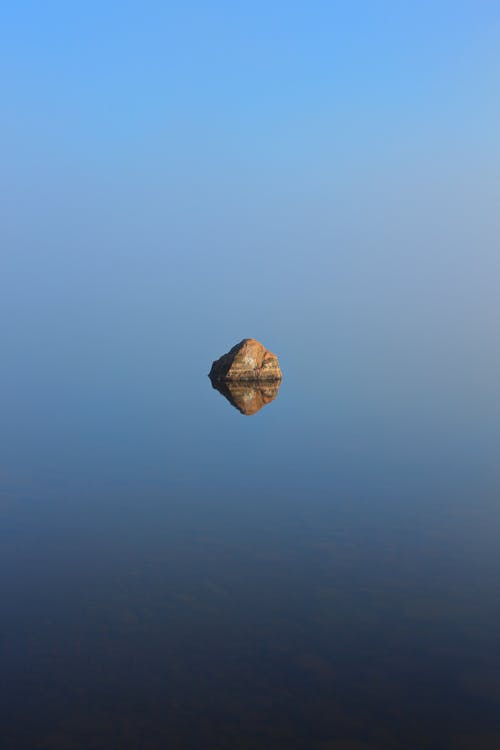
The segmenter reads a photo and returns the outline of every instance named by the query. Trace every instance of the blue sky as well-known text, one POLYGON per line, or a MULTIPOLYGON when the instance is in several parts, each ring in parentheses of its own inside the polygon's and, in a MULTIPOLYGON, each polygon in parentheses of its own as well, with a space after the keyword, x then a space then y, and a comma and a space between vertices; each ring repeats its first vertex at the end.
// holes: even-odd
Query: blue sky
POLYGON ((437 130, 469 128, 479 133, 487 129, 486 118, 494 113, 498 75, 498 7, 497 3, 457 2, 252 3, 6 3, 2 12, 2 59, 6 120, 17 129, 37 124, 40 141, 62 138, 70 149, 72 128, 82 147, 114 153, 125 147, 146 151, 154 145, 167 154, 174 146, 167 136, 209 147, 227 138, 229 148, 244 152, 269 147, 272 138, 285 141, 281 148, 292 147, 295 139, 334 137, 336 128, 341 139, 367 134, 374 140, 424 125, 430 116, 437 130))
POLYGON ((76 340, 95 357, 107 347, 127 347, 131 331, 144 348, 158 340, 170 325, 198 337, 212 354, 246 335, 261 337, 278 350, 298 339, 322 342, 327 334, 346 348, 357 343, 382 351, 425 345, 462 365, 470 359, 499 362, 495 345, 498 312, 500 10, 497 2, 469 2, 154 3, 100 2, 3 3, 0 13, 2 204, 0 211, 3 249, 0 312, 11 324, 8 337, 13 364, 42 337, 54 352, 76 349, 76 340))

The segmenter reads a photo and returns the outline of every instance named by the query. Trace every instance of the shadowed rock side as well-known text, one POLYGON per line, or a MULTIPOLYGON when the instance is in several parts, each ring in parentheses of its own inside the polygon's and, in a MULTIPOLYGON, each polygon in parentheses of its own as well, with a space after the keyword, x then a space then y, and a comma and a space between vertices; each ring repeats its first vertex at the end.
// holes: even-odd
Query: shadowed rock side
POLYGON ((279 381, 283 378, 277 356, 268 350, 259 342, 251 338, 243 340, 217 360, 213 362, 209 377, 214 381, 279 381))
POLYGON ((237 409, 243 414, 249 416, 254 414, 277 397, 281 382, 280 380, 262 382, 228 381, 222 381, 212 380, 212 386, 218 391, 237 409))

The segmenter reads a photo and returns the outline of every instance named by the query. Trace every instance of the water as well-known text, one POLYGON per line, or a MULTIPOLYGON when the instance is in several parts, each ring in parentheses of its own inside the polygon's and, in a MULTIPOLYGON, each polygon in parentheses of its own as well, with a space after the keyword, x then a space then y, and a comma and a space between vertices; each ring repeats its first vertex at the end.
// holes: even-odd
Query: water
MULTIPOLYGON (((433 359, 410 344, 403 350, 347 346, 324 330, 302 344, 285 336, 263 341, 279 354, 285 377, 277 396, 249 417, 213 389, 206 375, 213 359, 224 352, 205 336, 200 343, 179 331, 160 352, 147 341, 129 357, 124 343, 92 352, 93 340, 37 349, 33 341, 2 374, 0 577, 2 609, 2 747, 18 750, 149 748, 360 750, 484 749, 500 747, 500 555, 498 386, 493 376, 478 388, 471 368, 461 368, 449 352, 433 359)), ((226 347, 256 332, 243 330, 226 347)))

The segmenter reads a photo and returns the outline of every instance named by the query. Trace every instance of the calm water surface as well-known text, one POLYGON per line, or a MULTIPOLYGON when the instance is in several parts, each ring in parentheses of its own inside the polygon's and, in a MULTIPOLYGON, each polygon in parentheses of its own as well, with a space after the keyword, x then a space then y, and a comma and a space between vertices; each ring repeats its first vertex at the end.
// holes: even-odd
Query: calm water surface
POLYGON ((481 393, 446 369, 429 377, 427 364, 418 372, 362 358, 347 363, 332 352, 326 377, 312 379, 291 346, 268 342, 280 354, 285 377, 277 398, 247 417, 209 385, 210 358, 188 356, 179 344, 180 369, 167 359, 89 363, 40 353, 39 367, 3 374, 0 495, 2 747, 18 750, 108 750, 112 748, 386 750, 396 749, 477 750, 500 747, 500 474, 497 463, 499 390, 481 393))

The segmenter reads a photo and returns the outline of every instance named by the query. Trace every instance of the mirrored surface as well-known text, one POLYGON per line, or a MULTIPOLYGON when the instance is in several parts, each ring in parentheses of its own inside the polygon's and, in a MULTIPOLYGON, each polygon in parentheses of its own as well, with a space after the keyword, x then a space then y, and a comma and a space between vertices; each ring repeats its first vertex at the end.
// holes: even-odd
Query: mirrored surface
POLYGON ((176 374, 170 354, 118 367, 117 351, 96 370, 86 369, 84 359, 54 362, 50 370, 25 371, 12 390, 3 371, 0 571, 2 610, 2 674, 6 687, 0 709, 2 730, 8 748, 214 748, 368 748, 399 749, 492 747, 500 736, 500 642, 498 464, 499 425, 486 390, 477 394, 473 410, 465 398, 470 383, 435 369, 431 385, 413 361, 392 358, 392 368, 367 362, 367 351, 328 360, 329 379, 310 381, 294 342, 279 348, 287 370, 277 398, 274 390, 234 389, 224 396, 244 414, 275 398, 252 419, 245 419, 216 396, 186 342, 177 341, 184 372, 176 374))
POLYGON ((243 415, 250 416, 255 414, 268 404, 275 400, 278 395, 281 381, 262 381, 250 382, 238 381, 230 382, 211 379, 212 387, 224 396, 227 400, 233 406, 243 415))

